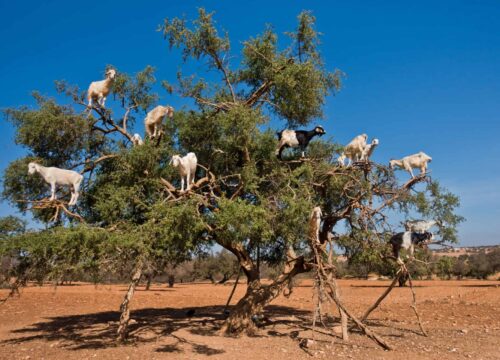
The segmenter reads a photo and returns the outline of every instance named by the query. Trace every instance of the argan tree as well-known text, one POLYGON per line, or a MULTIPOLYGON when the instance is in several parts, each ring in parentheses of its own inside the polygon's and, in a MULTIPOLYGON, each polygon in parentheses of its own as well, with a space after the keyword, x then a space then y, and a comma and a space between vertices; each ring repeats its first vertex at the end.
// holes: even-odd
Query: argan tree
POLYGON ((456 224, 462 219, 453 213, 459 200, 424 175, 400 185, 393 172, 384 166, 372 163, 346 168, 338 168, 333 159, 342 147, 330 141, 313 141, 309 146, 307 159, 290 149, 281 162, 275 156, 276 139, 271 127, 282 128, 311 127, 325 121, 322 110, 328 96, 340 90, 342 73, 326 66, 318 49, 320 43, 314 17, 307 11, 299 15, 296 29, 286 34, 288 46, 284 47, 271 26, 244 42, 238 58, 232 52, 229 36, 216 25, 211 14, 200 8, 196 21, 169 17, 159 28, 169 48, 180 49, 184 64, 201 63, 208 69, 205 78, 179 72, 177 84, 161 83, 167 92, 192 99, 192 107, 176 110, 173 118, 164 121, 162 138, 147 141, 143 146, 131 146, 130 127, 157 103, 158 96, 152 91, 155 80, 153 69, 149 66, 133 77, 119 72, 113 90, 116 107, 85 109, 84 95, 77 87, 61 82, 56 83, 59 92, 68 96, 72 104, 65 105, 36 93, 37 109, 23 107, 5 110, 5 116, 16 128, 16 143, 26 148, 28 155, 10 164, 5 173, 3 196, 21 211, 31 211, 34 218, 47 224, 47 230, 25 233, 2 246, 2 251, 17 252, 20 263, 10 271, 19 285, 35 276, 46 278, 57 277, 63 272, 83 269, 98 283, 109 273, 129 274, 131 284, 123 303, 119 337, 124 338, 129 315, 128 304, 143 273, 185 260, 198 250, 217 244, 234 254, 247 280, 246 293, 233 308, 222 330, 228 334, 255 330, 251 318, 281 293, 290 293, 292 279, 298 274, 314 270, 318 260, 309 247, 308 218, 313 207, 320 206, 324 212, 318 242, 325 244, 335 241, 351 258, 367 262, 378 262, 385 251, 386 238, 402 215, 416 214, 440 220, 440 241, 456 241, 456 224), (39 178, 27 176, 27 163, 35 160, 45 165, 80 170, 85 176, 82 194, 76 207, 68 209, 61 189, 58 201, 48 202, 48 189, 39 178), (172 154, 195 152, 199 163, 196 182, 189 192, 179 192, 178 173, 168 164, 172 154), (259 262, 281 267, 282 271, 271 284, 262 284, 259 274, 259 262))

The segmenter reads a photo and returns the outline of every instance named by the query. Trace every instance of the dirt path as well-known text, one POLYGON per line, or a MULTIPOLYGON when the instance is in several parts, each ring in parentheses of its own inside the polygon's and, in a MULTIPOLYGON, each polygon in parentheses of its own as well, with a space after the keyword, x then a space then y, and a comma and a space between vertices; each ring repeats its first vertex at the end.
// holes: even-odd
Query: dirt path
MULTIPOLYGON (((83 284, 54 288, 49 286, 39 287, 32 286, 23 290, 20 298, 12 299, 0 306, 0 359, 238 359, 288 360, 311 358, 298 345, 302 339, 311 337, 311 331, 305 328, 311 324, 312 288, 309 282, 303 281, 289 299, 280 296, 266 311, 268 321, 256 337, 229 338, 218 336, 217 331, 223 321, 222 311, 232 286, 205 284, 178 284, 172 289, 155 283, 149 291, 144 291, 142 286, 135 296, 132 305, 131 344, 117 346, 114 341, 119 315, 117 311, 125 291, 125 286, 98 286, 83 284), (187 317, 186 311, 195 309, 193 317, 187 317)), ((419 335, 418 325, 410 306, 411 292, 404 288, 396 288, 370 318, 369 324, 397 349, 391 352, 383 351, 370 341, 355 332, 348 343, 343 343, 340 338, 316 334, 316 347, 309 350, 318 359, 477 359, 500 359, 500 281, 416 281, 419 306, 429 338, 419 335)), ((383 291, 388 281, 345 280, 340 282, 345 303, 357 314, 361 314, 383 291)), ((239 285, 233 303, 243 295, 244 287, 239 285)), ((7 294, 7 290, 0 290, 1 298, 7 294)))

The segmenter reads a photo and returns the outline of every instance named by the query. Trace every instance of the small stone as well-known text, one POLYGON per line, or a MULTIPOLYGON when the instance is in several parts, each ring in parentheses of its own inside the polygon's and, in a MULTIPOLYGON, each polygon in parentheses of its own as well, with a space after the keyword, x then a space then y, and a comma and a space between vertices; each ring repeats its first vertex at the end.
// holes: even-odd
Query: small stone
POLYGON ((315 341, 310 339, 303 339, 301 342, 301 346, 307 348, 311 348, 315 346, 315 341))
POLYGON ((466 334, 468 333, 468 330, 466 329, 461 329, 461 331, 460 329, 461 333, 466 334))
POLYGON ((332 328, 333 332, 337 334, 341 334, 342 332, 342 326, 338 325, 336 326, 335 326, 332 328))
POLYGON ((137 321, 133 319, 130 319, 129 322, 130 325, 137 324, 137 321))

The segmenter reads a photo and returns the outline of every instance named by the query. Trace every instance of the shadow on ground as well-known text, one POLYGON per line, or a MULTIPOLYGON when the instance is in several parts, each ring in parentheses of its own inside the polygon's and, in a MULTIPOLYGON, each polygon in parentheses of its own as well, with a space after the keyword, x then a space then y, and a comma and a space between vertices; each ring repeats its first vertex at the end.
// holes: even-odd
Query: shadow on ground
MULTIPOLYGON (((206 306, 175 309, 169 308, 162 309, 154 308, 148 308, 132 311, 131 316, 132 321, 129 325, 129 342, 134 345, 155 342, 160 338, 169 337, 175 340, 173 344, 161 346, 155 351, 172 353, 183 352, 182 345, 190 345, 193 352, 208 355, 216 355, 225 351, 213 348, 204 344, 200 344, 174 334, 178 330, 183 329, 194 335, 209 336, 219 336, 218 332, 225 319, 223 306, 206 306)), ((120 314, 116 311, 108 311, 88 314, 51 317, 45 321, 36 323, 30 326, 18 329, 12 331, 17 337, 0 342, 0 344, 20 344, 38 340, 57 342, 63 347, 70 350, 91 349, 100 349, 118 346, 116 336, 120 314)), ((281 306, 268 306, 266 310, 266 314, 276 320, 271 321, 272 324, 282 324, 293 326, 303 323, 310 315, 310 311, 281 306)))

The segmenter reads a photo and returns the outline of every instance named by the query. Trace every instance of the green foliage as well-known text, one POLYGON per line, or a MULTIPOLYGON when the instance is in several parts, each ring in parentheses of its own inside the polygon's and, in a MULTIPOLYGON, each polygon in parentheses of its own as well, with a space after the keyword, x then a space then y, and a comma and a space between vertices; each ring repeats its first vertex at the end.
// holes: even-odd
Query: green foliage
POLYGON ((476 254, 470 255, 466 259, 469 269, 467 276, 474 277, 480 279, 486 279, 488 276, 500 271, 500 250, 498 247, 492 251, 488 253, 482 251, 476 254))
POLYGON ((151 66, 147 66, 145 69, 137 73, 133 78, 124 73, 118 73, 113 85, 113 94, 121 103, 123 107, 131 107, 135 109, 141 109, 146 112, 158 99, 158 95, 156 93, 152 93, 152 87, 156 80, 154 76, 155 69, 151 66))
POLYGON ((16 235, 24 232, 26 228, 26 222, 18 217, 12 216, 0 217, 0 239, 10 236, 16 235))
POLYGON ((228 104, 221 104, 225 108, 242 103, 246 105, 266 105, 269 112, 285 119, 290 126, 307 125, 313 118, 322 116, 322 106, 327 95, 340 89, 341 71, 330 72, 325 70, 316 49, 318 35, 314 29, 315 19, 307 12, 300 15, 298 30, 288 34, 297 42, 298 54, 290 54, 289 49, 280 50, 277 46, 278 36, 268 26, 261 35, 244 42, 242 66, 236 71, 231 70, 225 55, 230 51, 230 44, 227 34, 220 38, 216 25, 212 19, 213 15, 200 8, 198 19, 193 22, 191 31, 185 19, 166 19, 160 29, 171 47, 182 48, 184 60, 207 58, 209 68, 219 70, 227 87, 209 86, 202 78, 195 82, 193 77, 184 78, 179 74, 182 95, 194 97, 203 109, 218 102, 232 102, 228 104), (208 95, 211 99, 205 99, 208 95))
POLYGON ((36 101, 38 109, 34 110, 27 107, 22 107, 18 109, 8 109, 4 110, 5 117, 17 130, 15 139, 16 143, 28 149, 30 155, 44 160, 48 166, 66 166, 80 160, 83 155, 87 152, 96 150, 101 139, 93 138, 90 133, 90 123, 80 114, 76 113, 72 106, 66 105, 59 105, 52 99, 44 97, 35 91, 33 95, 36 101))
POLYGON ((227 281, 232 276, 238 272, 239 265, 234 255, 224 250, 223 251, 213 254, 199 256, 193 263, 193 278, 203 280, 207 279, 215 283, 216 281, 223 282, 227 281))
POLYGON ((444 256, 439 258, 439 259, 435 265, 436 268, 436 272, 439 277, 444 278, 450 279, 456 260, 454 258, 446 256, 444 256))
POLYGON ((439 219, 440 224, 445 225, 440 227, 439 234, 443 241, 447 241, 456 243, 458 241, 457 234, 457 225, 465 220, 462 216, 457 215, 454 211, 460 204, 459 198, 455 195, 444 189, 440 186, 438 181, 435 180, 428 183, 426 197, 423 192, 418 194, 412 199, 415 201, 415 205, 418 211, 424 218, 439 219))
POLYGON ((218 32, 215 27, 215 23, 212 19, 214 13, 207 13, 202 7, 198 11, 198 18, 192 22, 194 30, 190 30, 186 25, 186 20, 177 18, 171 19, 166 18, 163 25, 158 30, 163 32, 165 38, 168 40, 170 48, 175 47, 182 47, 184 60, 189 57, 193 57, 197 59, 207 56, 212 59, 211 66, 215 67, 219 66, 213 58, 216 54, 230 50, 230 44, 227 32, 224 37, 219 37, 218 32))

